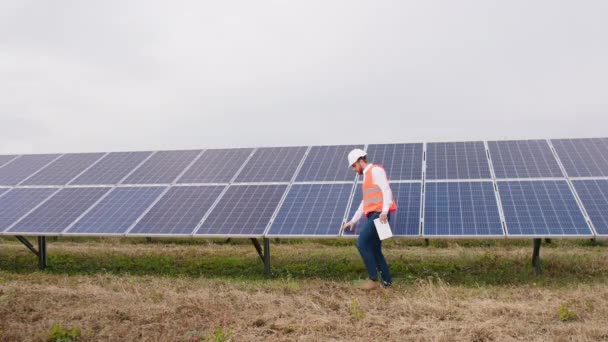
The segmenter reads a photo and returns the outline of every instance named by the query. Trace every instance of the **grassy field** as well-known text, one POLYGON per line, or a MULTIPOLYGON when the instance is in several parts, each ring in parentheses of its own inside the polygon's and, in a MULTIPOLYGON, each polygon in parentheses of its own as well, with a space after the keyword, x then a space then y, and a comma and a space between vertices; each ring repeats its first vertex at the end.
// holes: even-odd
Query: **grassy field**
POLYGON ((292 240, 272 241, 273 277, 264 276, 262 264, 249 240, 224 241, 155 239, 150 243, 143 239, 61 239, 49 242, 49 269, 39 272, 36 258, 17 241, 3 237, 0 241, 0 341, 44 341, 62 336, 67 340, 72 336, 84 341, 144 340, 148 341, 355 340, 502 341, 517 340, 536 341, 608 340, 608 260, 604 244, 581 240, 555 241, 541 249, 543 275, 534 277, 531 262, 531 241, 434 241, 427 247, 419 240, 393 240, 384 247, 395 280, 393 289, 366 293, 356 289, 366 275, 352 240, 292 240))

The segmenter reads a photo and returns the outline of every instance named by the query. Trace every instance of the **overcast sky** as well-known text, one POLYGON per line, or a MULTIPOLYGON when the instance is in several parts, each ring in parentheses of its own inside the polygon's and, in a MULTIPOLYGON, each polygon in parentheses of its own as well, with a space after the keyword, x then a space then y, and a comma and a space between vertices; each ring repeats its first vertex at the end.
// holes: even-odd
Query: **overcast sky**
POLYGON ((22 153, 131 150, 362 143, 608 136, 608 1, 462 1, 316 1, 171 1, 161 5, 146 1, 54 1, 0 0, 0 153, 22 153))

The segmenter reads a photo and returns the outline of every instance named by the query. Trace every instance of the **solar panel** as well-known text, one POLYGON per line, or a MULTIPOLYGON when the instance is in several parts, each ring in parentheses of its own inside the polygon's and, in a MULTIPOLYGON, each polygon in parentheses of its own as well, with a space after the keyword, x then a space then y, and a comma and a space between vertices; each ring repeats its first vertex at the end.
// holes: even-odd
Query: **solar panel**
POLYGON ((59 189, 47 188, 16 188, 0 197, 0 232, 5 230, 22 217, 59 189))
POLYGON ((10 188, 0 188, 0 196, 6 192, 10 190, 10 188))
POLYGON ((151 152, 115 152, 109 154, 81 175, 76 179, 69 184, 71 185, 113 185, 117 184, 151 154, 151 152))
POLYGON ((343 222, 352 189, 353 184, 294 184, 291 188, 276 217, 267 235, 272 236, 338 236, 343 222))
POLYGON ((231 181, 235 175, 245 162, 253 150, 252 148, 242 148, 240 149, 222 149, 206 150, 203 154, 188 170, 176 183, 227 183, 231 181))
MULTIPOLYGON (((420 236, 420 216, 421 194, 421 183, 393 183, 390 184, 394 199, 397 205, 397 211, 391 214, 389 222, 394 236, 420 236)), ((360 185, 357 186, 347 220, 352 218, 362 201, 362 190, 360 185)), ((367 223, 367 219, 364 214, 357 223, 352 231, 344 231, 342 236, 358 236, 360 230, 367 223)))
POLYGON ((171 184, 185 169, 198 155, 201 151, 193 150, 187 150, 183 151, 163 151, 157 152, 127 178, 121 184, 171 184))
POLYGON ((457 142, 453 143, 431 143, 427 144, 426 162, 426 179, 490 179, 491 175, 484 144, 483 142, 457 142))
POLYGON ((78 154, 66 154, 61 157, 30 178, 23 182, 21 185, 27 185, 32 186, 39 185, 65 185, 71 180, 104 155, 103 153, 80 153, 78 154))
POLYGON ((390 180, 418 180, 422 179, 422 170, 423 144, 418 143, 414 144, 391 144, 369 145, 367 149, 368 155, 368 159, 375 164, 382 165, 386 172, 390 180))
POLYGON ((348 165, 347 157, 349 152, 353 149, 358 148, 362 149, 365 146, 359 145, 342 145, 340 146, 315 146, 311 148, 296 179, 297 182, 316 181, 353 181, 355 177, 354 173, 348 165))
POLYGON ((574 180, 573 184, 580 199, 598 235, 608 235, 608 180, 601 180, 574 180))
POLYGON ((56 234, 60 233, 82 214, 106 193, 111 188, 103 187, 96 187, 92 188, 64 188, 43 204, 32 212, 10 229, 7 233, 56 234))
POLYGON ((204 222, 196 235, 219 235, 228 236, 232 235, 251 236, 261 236, 268 224, 288 185, 241 185, 239 186, 231 186, 204 222))
POLYGON ((19 156, 15 155, 0 155, 0 167, 1 167, 8 163, 19 156))
POLYGON ((10 163, 0 168, 0 185, 8 186, 12 186, 16 185, 55 159, 61 155, 55 154, 44 154, 42 155, 23 155, 10 163))
POLYGON ((608 177, 608 138, 591 138, 589 139, 564 139, 552 140, 552 143, 569 177, 608 177))
POLYGON ((532 178, 563 177, 561 170, 546 140, 521 140, 519 141, 496 141, 488 142, 495 174, 497 178, 532 178))
POLYGON ((424 223, 423 236, 504 236, 498 207, 492 182, 438 182, 436 183, 426 183, 424 223))
POLYGON ((584 236, 593 235, 566 181, 499 181, 498 186, 506 223, 508 235, 531 236, 554 236, 577 235, 584 236))
POLYGON ((237 178, 235 182, 290 182, 305 154, 307 147, 271 147, 257 149, 255 153, 237 178))
POLYGON ((160 195, 167 187, 122 187, 116 188, 101 201, 66 232, 66 234, 120 234, 125 233, 128 229, 160 195))
POLYGON ((188 235, 192 234, 196 227, 223 190, 226 186, 180 186, 173 187, 166 193, 161 198, 144 216, 134 227, 128 234, 149 235, 188 235))

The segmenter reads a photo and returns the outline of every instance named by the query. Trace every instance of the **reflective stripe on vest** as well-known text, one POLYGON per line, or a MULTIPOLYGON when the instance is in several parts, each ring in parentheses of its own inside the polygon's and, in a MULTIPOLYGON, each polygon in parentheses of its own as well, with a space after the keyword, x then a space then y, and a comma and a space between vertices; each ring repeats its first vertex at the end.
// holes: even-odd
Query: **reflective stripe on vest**
MULTIPOLYGON (((372 165, 365 174, 363 184, 363 200, 364 212, 366 215, 371 212, 381 212, 383 208, 383 196, 382 191, 378 185, 374 184, 373 180, 372 169, 380 166, 372 165)), ((397 209, 395 201, 393 200, 390 207, 389 212, 393 212, 397 209)))

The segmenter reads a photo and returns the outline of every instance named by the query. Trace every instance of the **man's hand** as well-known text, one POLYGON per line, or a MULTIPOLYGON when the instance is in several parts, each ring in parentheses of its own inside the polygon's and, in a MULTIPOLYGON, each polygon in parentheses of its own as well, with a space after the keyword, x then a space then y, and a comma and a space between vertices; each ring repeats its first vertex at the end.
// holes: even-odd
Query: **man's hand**
POLYGON ((342 228, 344 232, 345 231, 352 231, 356 223, 351 221, 344 224, 342 228))
POLYGON ((382 212, 379 217, 380 222, 383 224, 387 223, 388 221, 388 212, 382 212))

